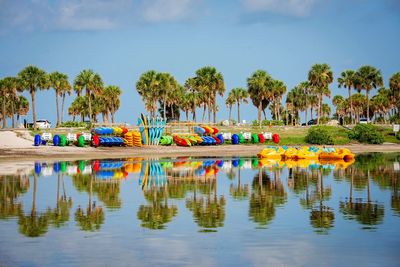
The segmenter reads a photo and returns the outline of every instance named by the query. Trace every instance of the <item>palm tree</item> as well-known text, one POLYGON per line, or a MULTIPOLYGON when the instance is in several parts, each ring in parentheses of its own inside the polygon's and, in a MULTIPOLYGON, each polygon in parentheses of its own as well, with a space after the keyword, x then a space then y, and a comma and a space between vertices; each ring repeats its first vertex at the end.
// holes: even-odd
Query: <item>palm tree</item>
POLYGON ((159 94, 163 96, 163 116, 165 121, 167 119, 166 114, 166 109, 168 103, 169 105, 169 102, 175 102, 172 100, 177 99, 176 94, 176 92, 179 86, 178 82, 176 80, 171 74, 167 73, 158 73, 156 77, 158 88, 159 94))
POLYGON ((2 112, 3 128, 6 128, 7 126, 6 105, 7 99, 10 93, 9 88, 7 87, 5 79, 1 79, 3 80, 0 80, 0 94, 2 102, 2 112))
POLYGON ((253 103, 257 101, 258 103, 258 114, 259 126, 261 129, 261 124, 262 120, 261 116, 262 108, 262 100, 271 100, 273 79, 271 77, 266 71, 258 70, 252 74, 247 80, 248 91, 250 97, 253 101, 253 103))
MULTIPOLYGON (((12 121, 12 126, 14 129, 15 125, 14 115, 15 113, 15 105, 17 101, 17 92, 21 92, 20 82, 19 82, 18 78, 14 77, 7 77, 3 79, 3 86, 5 91, 1 91, 7 93, 7 97, 6 97, 9 101, 10 110, 9 114, 11 115, 12 121)), ((3 127, 4 125, 5 119, 3 122, 3 127)))
POLYGON ((68 80, 68 76, 65 74, 56 71, 49 74, 49 86, 53 88, 55 91, 56 101, 57 121, 56 126, 58 127, 60 124, 60 116, 59 107, 58 96, 61 95, 69 90, 71 90, 71 86, 68 80))
POLYGON ((34 128, 36 128, 36 117, 35 98, 35 94, 37 90, 48 89, 48 78, 45 71, 44 71, 40 69, 35 66, 29 65, 20 72, 19 71, 18 77, 21 83, 21 89, 24 90, 28 90, 31 95, 32 101, 32 109, 34 128))
POLYGON ((389 110, 391 106, 390 99, 390 94, 391 94, 390 90, 383 87, 379 89, 378 90, 378 94, 372 97, 371 101, 371 105, 376 118, 377 113, 381 116, 379 117, 384 120, 384 123, 386 123, 386 114, 389 110))
POLYGON ((280 120, 280 118, 279 105, 282 97, 286 91, 287 90, 286 86, 283 81, 278 80, 274 80, 272 84, 272 94, 273 108, 273 112, 274 116, 273 116, 276 120, 280 120))
POLYGON ((232 108, 236 101, 234 97, 233 96, 232 91, 231 91, 226 99, 225 103, 226 105, 229 109, 229 124, 231 121, 231 114, 232 108))
POLYGON ((68 109, 68 114, 72 116, 73 116, 73 121, 75 121, 75 116, 80 115, 81 115, 81 121, 83 122, 85 116, 88 115, 87 110, 88 109, 87 102, 87 96, 78 96, 71 104, 71 105, 68 109))
POLYGON ((193 115, 192 118, 196 123, 197 118, 196 117, 196 109, 198 105, 199 104, 197 100, 198 100, 199 87, 198 86, 196 77, 192 78, 188 78, 185 82, 185 84, 184 86, 192 95, 192 111, 193 115))
POLYGON ((340 95, 335 95, 332 100, 332 104, 336 107, 336 112, 338 119, 343 116, 345 112, 344 111, 344 105, 345 101, 343 97, 340 95))
POLYGON ((397 109, 397 113, 400 118, 400 72, 396 72, 398 73, 393 74, 390 79, 389 81, 389 85, 391 92, 392 96, 394 97, 397 109))
POLYGON ((216 68, 210 66, 206 66, 196 71, 196 78, 198 86, 206 93, 208 102, 207 104, 209 109, 209 123, 210 121, 211 109, 213 112, 213 120, 216 124, 216 115, 217 107, 216 102, 217 94, 223 96, 225 89, 224 79, 222 74, 216 70, 216 68))
POLYGON ((358 91, 364 90, 366 91, 367 107, 367 121, 368 123, 370 118, 369 99, 369 94, 370 90, 374 88, 375 89, 378 87, 383 86, 383 79, 381 73, 381 71, 372 66, 361 66, 355 75, 355 86, 358 91))
POLYGON ((309 101, 310 97, 309 94, 311 94, 311 87, 309 82, 308 81, 304 81, 297 85, 298 89, 298 90, 302 90, 304 93, 304 100, 305 118, 305 122, 308 127, 308 108, 310 105, 309 101))
POLYGON ((115 121, 116 103, 119 102, 119 98, 121 94, 121 91, 119 87, 111 85, 112 86, 108 86, 103 90, 102 95, 103 96, 110 102, 110 106, 111 120, 113 124, 115 121))
POLYGON ((19 125, 19 119, 21 115, 26 115, 29 111, 29 102, 25 97, 21 95, 22 96, 17 96, 15 104, 16 108, 17 121, 17 125, 19 125))
POLYGON ((352 70, 346 70, 341 73, 341 77, 338 78, 338 84, 339 88, 343 87, 348 89, 349 98, 350 104, 350 121, 353 125, 353 107, 351 91, 352 88, 355 88, 355 76, 356 72, 352 70))
POLYGON ((146 110, 147 109, 150 113, 153 118, 157 109, 157 103, 156 103, 159 97, 157 74, 157 72, 153 70, 151 70, 142 74, 136 84, 136 89, 138 93, 142 98, 142 99, 145 103, 146 110))
POLYGON ((241 119, 240 118, 240 103, 242 102, 247 104, 248 102, 249 94, 247 90, 242 88, 234 88, 230 93, 235 100, 235 101, 237 104, 238 119, 238 123, 240 123, 241 119))
POLYGON ((319 97, 318 102, 318 117, 317 122, 319 125, 319 121, 321 116, 322 110, 321 111, 322 105, 322 99, 324 95, 329 97, 330 95, 329 84, 333 82, 333 73, 329 65, 325 64, 316 64, 311 67, 311 68, 308 74, 308 79, 311 86, 319 97))
POLYGON ((329 118, 331 112, 331 108, 330 107, 327 103, 323 103, 321 109, 321 113, 322 117, 325 117, 329 118))
POLYGON ((101 76, 97 73, 93 72, 93 70, 88 69, 84 69, 86 70, 81 71, 75 79, 74 84, 74 88, 78 95, 78 97, 84 88, 88 97, 89 116, 89 120, 91 123, 92 119, 92 107, 91 102, 92 98, 92 94, 96 95, 100 94, 103 88, 103 82, 101 76))

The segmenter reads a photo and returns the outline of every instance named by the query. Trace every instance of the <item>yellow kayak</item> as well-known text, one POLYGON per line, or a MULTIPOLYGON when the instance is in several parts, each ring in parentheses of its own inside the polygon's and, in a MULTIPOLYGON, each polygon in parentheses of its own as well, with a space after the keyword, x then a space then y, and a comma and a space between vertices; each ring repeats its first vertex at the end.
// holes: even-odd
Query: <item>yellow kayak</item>
POLYGON ((326 160, 350 160, 354 159, 355 155, 354 154, 350 152, 350 150, 345 148, 341 149, 332 149, 327 150, 322 149, 324 150, 319 154, 319 159, 326 160))

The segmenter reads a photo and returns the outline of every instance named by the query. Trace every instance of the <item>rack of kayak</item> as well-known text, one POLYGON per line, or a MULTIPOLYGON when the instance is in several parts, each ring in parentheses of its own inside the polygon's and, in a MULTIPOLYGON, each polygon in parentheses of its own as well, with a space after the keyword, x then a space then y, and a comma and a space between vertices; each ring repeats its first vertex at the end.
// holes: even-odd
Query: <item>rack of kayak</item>
POLYGON ((348 161, 353 160, 355 156, 349 149, 345 148, 326 147, 316 146, 289 147, 289 146, 269 146, 264 148, 261 152, 257 154, 258 158, 280 159, 289 160, 299 160, 304 159, 317 160, 341 160, 348 161))
POLYGON ((214 127, 204 126, 194 126, 194 134, 174 134, 170 136, 167 135, 161 136, 159 145, 166 145, 166 146, 175 144, 179 146, 189 147, 196 145, 220 145, 225 143, 234 145, 241 144, 262 144, 268 141, 266 140, 271 140, 275 143, 279 143, 280 138, 278 134, 273 134, 269 132, 263 133, 253 133, 247 132, 235 134, 229 133, 219 133, 218 129, 214 127))

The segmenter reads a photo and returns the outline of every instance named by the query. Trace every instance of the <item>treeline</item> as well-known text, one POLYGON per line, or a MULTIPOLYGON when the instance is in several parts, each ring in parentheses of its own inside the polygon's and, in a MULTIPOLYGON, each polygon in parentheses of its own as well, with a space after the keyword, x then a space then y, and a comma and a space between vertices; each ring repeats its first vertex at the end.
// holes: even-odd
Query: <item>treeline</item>
POLYGON ((114 115, 120 104, 119 98, 121 91, 118 86, 105 86, 101 76, 91 70, 84 70, 79 73, 71 85, 67 74, 57 72, 47 73, 43 70, 35 66, 30 65, 20 71, 16 77, 7 77, 0 80, 0 101, 2 109, 1 115, 2 125, 3 129, 7 127, 7 117, 12 118, 12 127, 15 127, 14 117, 17 116, 17 121, 19 124, 19 116, 27 114, 30 108, 29 103, 26 98, 20 95, 23 91, 28 91, 31 96, 32 110, 34 127, 36 128, 36 91, 52 89, 55 91, 55 96, 57 119, 56 126, 59 126, 64 120, 64 109, 65 97, 75 91, 77 96, 68 109, 68 113, 75 121, 75 116, 81 116, 82 122, 87 116, 90 122, 96 122, 98 114, 102 114, 104 122, 108 121, 111 114, 111 122, 114 122, 114 115), (59 105, 59 98, 61 98, 61 111, 59 105), (84 91, 85 95, 82 95, 84 91))
MULTIPOLYGON (((329 87, 334 81, 333 71, 328 64, 315 64, 310 69, 306 80, 301 82, 287 93, 287 87, 283 81, 275 79, 264 70, 257 70, 247 78, 247 88, 233 88, 224 101, 229 110, 229 120, 232 121, 231 109, 236 103, 238 112, 236 121, 240 122, 240 105, 249 101, 258 109, 258 115, 257 120, 261 126, 263 114, 266 120, 266 109, 269 108, 273 120, 283 121, 287 125, 295 125, 300 123, 300 112, 304 112, 307 123, 309 114, 312 119, 315 112, 318 124, 323 123, 330 119, 331 108, 323 99, 331 97, 331 91, 329 87), (285 103, 282 102, 286 93, 285 103)), ((143 99, 146 109, 154 116, 158 110, 164 118, 180 119, 180 109, 186 114, 186 119, 192 112, 192 120, 197 120, 196 110, 199 108, 203 110, 201 121, 205 121, 208 114, 208 122, 216 122, 216 114, 219 109, 216 99, 218 95, 223 97, 226 89, 223 76, 216 68, 208 66, 196 71, 194 76, 187 79, 181 86, 170 73, 159 73, 153 70, 143 73, 136 84, 136 89, 143 99)), ((356 70, 344 70, 337 79, 340 88, 348 89, 348 98, 337 96, 333 97, 333 104, 336 108, 335 117, 350 123, 358 122, 361 116, 369 120, 373 118, 386 120, 399 117, 400 103, 400 72, 393 74, 389 81, 390 88, 385 88, 381 71, 372 66, 363 66, 356 70), (371 91, 378 89, 378 93, 370 99, 371 91), (353 95, 353 89, 358 93, 353 95), (365 95, 360 94, 364 91, 365 95)))
MULTIPOLYGON (((99 74, 89 70, 83 70, 75 78, 71 85, 67 75, 59 72, 48 73, 34 66, 27 66, 14 77, 7 77, 0 80, 0 93, 1 117, 3 128, 7 127, 5 118, 12 118, 12 127, 15 127, 14 116, 19 120, 19 116, 27 114, 30 108, 28 100, 19 94, 27 90, 31 96, 33 120, 36 123, 35 95, 38 90, 47 90, 51 88, 55 91, 55 97, 57 117, 57 126, 64 122, 64 107, 65 97, 75 91, 76 97, 68 109, 68 114, 74 118, 80 117, 83 122, 87 117, 90 122, 97 122, 101 113, 103 122, 115 122, 114 116, 120 105, 121 89, 117 86, 106 86, 99 74), (61 111, 58 105, 61 97, 61 111)), ((324 100, 331 97, 331 91, 329 87, 335 79, 331 67, 327 64, 316 64, 311 67, 305 80, 300 83, 289 91, 283 81, 274 78, 263 70, 257 70, 247 78, 247 88, 232 88, 225 99, 225 103, 229 110, 229 120, 233 122, 231 113, 233 106, 237 105, 237 122, 240 122, 240 106, 250 101, 258 111, 257 119, 260 126, 266 117, 266 110, 269 109, 273 120, 283 121, 286 125, 296 125, 300 123, 300 113, 304 111, 306 121, 316 113, 317 123, 323 123, 330 119, 331 111, 330 107, 324 100), (285 104, 283 99, 286 94, 285 104)), ((136 89, 143 101, 146 109, 154 117, 158 113, 165 119, 180 120, 181 110, 186 116, 186 120, 200 121, 200 117, 196 110, 202 110, 201 121, 216 122, 217 112, 221 109, 217 104, 217 96, 224 97, 226 89, 223 74, 213 67, 207 66, 197 70, 193 77, 189 77, 182 86, 170 73, 151 70, 142 74, 136 83, 136 89)), ((332 103, 336 108, 335 117, 347 123, 356 123, 361 118, 385 122, 399 119, 400 101, 400 72, 393 74, 389 80, 389 88, 383 87, 384 81, 380 70, 372 66, 363 66, 356 70, 344 70, 337 79, 339 87, 347 90, 348 97, 337 95, 332 98, 332 103), (376 95, 370 98, 372 90, 378 90, 376 95)))

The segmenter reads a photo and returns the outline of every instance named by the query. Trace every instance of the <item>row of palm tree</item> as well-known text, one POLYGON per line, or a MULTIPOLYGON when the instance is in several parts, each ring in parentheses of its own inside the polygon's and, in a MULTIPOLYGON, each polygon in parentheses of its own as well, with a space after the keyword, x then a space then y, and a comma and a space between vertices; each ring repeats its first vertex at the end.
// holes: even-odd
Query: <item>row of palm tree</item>
MULTIPOLYGON (((331 112, 329 105, 324 103, 324 97, 330 98, 331 94, 330 86, 334 80, 333 72, 329 64, 315 64, 309 70, 307 80, 300 83, 288 92, 286 86, 283 81, 273 79, 265 70, 256 70, 247 80, 247 88, 233 88, 224 101, 229 110, 229 120, 232 121, 232 107, 237 104, 238 113, 237 118, 240 123, 240 103, 247 103, 249 98, 258 111, 258 121, 261 126, 262 112, 266 118, 265 110, 269 107, 273 119, 282 121, 285 114, 287 125, 290 121, 294 124, 298 122, 300 112, 305 112, 306 123, 310 111, 312 119, 314 110, 317 114, 317 121, 319 125, 321 119, 328 119, 331 112), (282 106, 282 101, 286 93, 286 106, 282 106)), ((202 122, 204 123, 208 108, 208 122, 211 122, 211 113, 213 113, 213 121, 216 122, 216 114, 218 107, 216 103, 217 95, 223 96, 225 89, 223 75, 213 67, 207 66, 196 71, 196 76, 186 80, 184 86, 180 86, 176 79, 168 73, 158 73, 154 71, 149 71, 141 75, 136 85, 136 89, 143 99, 147 110, 154 116, 157 110, 157 100, 160 100, 160 111, 166 119, 167 114, 166 107, 175 111, 176 116, 172 116, 179 119, 179 109, 185 112, 188 119, 188 113, 192 111, 192 119, 197 121, 196 108, 203 108, 202 122)), ((364 113, 358 115, 363 115, 386 112, 385 93, 374 97, 374 102, 370 102, 370 92, 383 86, 383 80, 381 71, 372 66, 362 66, 357 71, 349 70, 343 71, 337 81, 340 88, 345 87, 348 91, 350 105, 347 109, 351 122, 354 123, 356 111, 353 106, 352 89, 359 93, 364 89, 366 101, 364 113), (376 104, 379 98, 380 104, 376 104)), ((392 105, 393 112, 399 115, 400 105, 400 71, 390 78, 390 90, 386 97, 392 105)), ((372 117, 368 115, 368 120, 372 117)))
POLYGON ((39 90, 46 90, 53 88, 55 92, 56 109, 57 117, 57 127, 64 121, 64 107, 66 95, 71 95, 73 89, 76 92, 78 100, 74 101, 71 113, 77 112, 88 116, 91 122, 93 117, 92 103, 97 97, 102 100, 97 101, 97 106, 102 105, 101 111, 103 115, 107 113, 106 117, 108 121, 108 114, 111 114, 111 119, 114 123, 114 115, 119 106, 119 98, 121 91, 118 86, 105 86, 100 75, 89 69, 81 71, 75 79, 73 84, 69 83, 68 75, 57 71, 48 74, 43 70, 35 66, 29 65, 18 73, 17 77, 6 77, 0 81, 0 98, 2 109, 1 116, 3 123, 3 128, 7 128, 6 121, 7 116, 12 118, 12 127, 15 127, 14 119, 14 115, 17 115, 17 121, 20 115, 26 115, 29 110, 29 105, 25 97, 17 94, 27 90, 31 94, 32 111, 34 127, 36 128, 36 92, 39 90), (62 99, 61 112, 59 106, 59 96, 62 99), (85 91, 85 98, 80 98, 84 89, 85 91))

